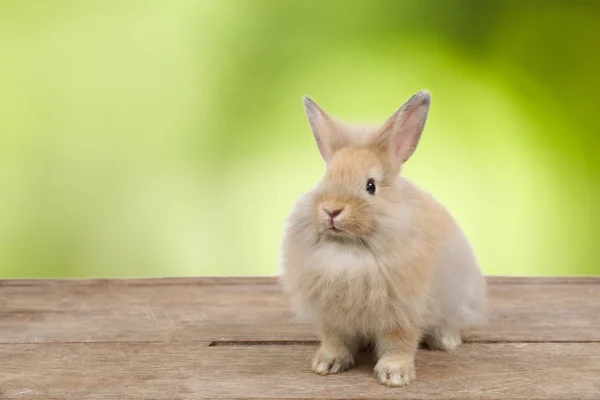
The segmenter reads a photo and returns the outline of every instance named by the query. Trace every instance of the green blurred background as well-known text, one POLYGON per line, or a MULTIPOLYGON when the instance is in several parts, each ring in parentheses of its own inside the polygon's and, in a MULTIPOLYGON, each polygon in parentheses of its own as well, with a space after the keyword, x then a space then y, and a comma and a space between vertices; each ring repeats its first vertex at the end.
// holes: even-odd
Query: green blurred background
POLYGON ((600 1, 545 1, 413 0, 379 1, 179 0, 2 0, 0 6, 0 277, 55 277, 241 275, 277 275, 280 241, 284 220, 297 196, 318 181, 324 168, 305 118, 300 96, 308 94, 331 113, 354 121, 381 122, 415 92, 425 87, 433 93, 433 108, 419 149, 404 173, 432 192, 451 209, 472 240, 485 273, 509 275, 600 275, 599 159, 600 1))

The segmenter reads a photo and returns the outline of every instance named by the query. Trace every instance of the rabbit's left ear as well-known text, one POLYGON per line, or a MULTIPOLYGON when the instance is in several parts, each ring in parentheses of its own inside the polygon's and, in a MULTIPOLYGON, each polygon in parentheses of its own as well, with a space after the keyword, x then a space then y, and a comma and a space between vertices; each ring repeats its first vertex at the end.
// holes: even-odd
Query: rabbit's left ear
POLYGON ((309 97, 305 96, 303 100, 307 116, 316 142, 321 155, 325 162, 328 162, 334 152, 347 145, 346 141, 339 129, 336 129, 336 122, 328 113, 309 97))
POLYGON ((394 166, 399 169, 412 155, 416 149, 418 144, 426 122, 431 102, 431 95, 427 90, 423 90, 413 96, 387 120, 377 134, 376 142, 378 147, 386 153, 391 154, 394 161, 394 166))

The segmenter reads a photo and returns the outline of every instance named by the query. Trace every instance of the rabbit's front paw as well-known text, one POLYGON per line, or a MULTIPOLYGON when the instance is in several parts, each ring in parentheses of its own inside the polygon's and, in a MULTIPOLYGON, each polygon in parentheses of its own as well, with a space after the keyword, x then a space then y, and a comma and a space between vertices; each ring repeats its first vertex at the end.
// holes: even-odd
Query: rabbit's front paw
POLYGON ((315 356, 312 363, 312 368, 313 372, 323 375, 338 373, 353 367, 354 361, 352 354, 347 351, 334 351, 321 347, 315 356))
POLYGON ((374 374, 380 383, 392 387, 396 387, 408 385, 416 376, 413 360, 391 359, 387 359, 383 358, 377 363, 374 369, 374 374))

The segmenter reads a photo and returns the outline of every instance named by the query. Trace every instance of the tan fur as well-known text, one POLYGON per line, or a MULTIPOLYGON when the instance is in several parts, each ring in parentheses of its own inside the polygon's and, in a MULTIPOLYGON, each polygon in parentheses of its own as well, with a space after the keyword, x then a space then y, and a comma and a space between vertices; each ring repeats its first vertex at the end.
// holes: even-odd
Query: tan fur
POLYGON ((299 314, 313 320, 319 325, 322 344, 311 365, 315 372, 322 374, 341 372, 354 364, 354 355, 364 341, 374 341, 379 359, 374 371, 379 382, 392 386, 407 385, 414 376, 414 355, 420 340, 424 339, 433 348, 452 351, 460 344, 460 327, 482 321, 485 302, 485 283, 466 238, 448 211, 429 194, 398 174, 402 164, 412 154, 421 134, 429 105, 429 94, 415 95, 380 128, 362 131, 364 137, 357 138, 355 129, 350 133, 347 126, 337 123, 320 108, 311 116, 311 107, 318 107, 313 101, 305 102, 312 128, 328 167, 325 176, 315 188, 301 197, 290 215, 282 246, 283 283, 299 314), (377 190, 373 195, 364 190, 369 177, 375 181, 377 190), (326 210, 344 210, 332 220, 326 210))
POLYGON ((420 334, 420 330, 418 325, 402 326, 386 331, 381 332, 376 338, 376 346, 377 354, 379 359, 374 369, 374 373, 379 382, 391 386, 403 386, 409 384, 416 376, 414 365, 414 357, 417 350, 420 334))

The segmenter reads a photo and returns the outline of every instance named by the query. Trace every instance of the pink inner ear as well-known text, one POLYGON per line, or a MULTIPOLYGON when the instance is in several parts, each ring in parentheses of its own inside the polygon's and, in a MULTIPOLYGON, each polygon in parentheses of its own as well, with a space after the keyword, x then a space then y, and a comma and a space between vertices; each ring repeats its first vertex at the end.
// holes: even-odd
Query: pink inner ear
POLYGON ((421 136, 422 128, 420 130, 418 122, 419 118, 415 118, 415 109, 410 111, 405 111, 398 116, 398 121, 395 125, 394 130, 394 148, 395 156, 403 163, 409 159, 414 152, 421 136))
POLYGON ((413 104, 408 103, 400 111, 396 117, 396 121, 393 125, 393 145, 396 158, 402 163, 406 162, 412 155, 416 149, 422 134, 427 116, 429 107, 429 103, 421 104, 413 104))

